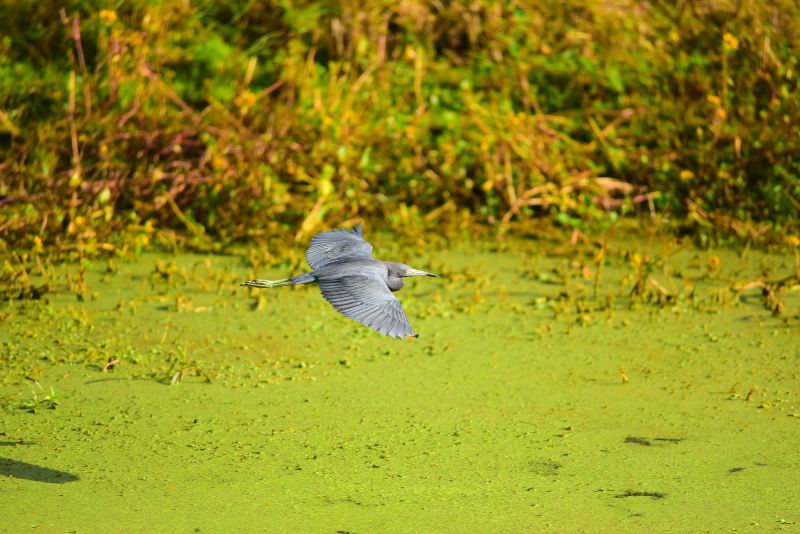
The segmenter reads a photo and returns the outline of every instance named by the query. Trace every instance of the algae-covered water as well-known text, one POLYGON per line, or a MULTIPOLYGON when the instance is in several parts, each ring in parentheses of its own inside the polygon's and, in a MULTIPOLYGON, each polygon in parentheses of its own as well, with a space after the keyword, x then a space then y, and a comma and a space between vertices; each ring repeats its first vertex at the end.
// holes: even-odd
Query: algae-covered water
POLYGON ((62 288, 36 301, 9 303, 1 310, 0 530, 58 532, 472 532, 747 531, 800 530, 800 326, 800 290, 789 286, 781 294, 781 317, 766 308, 759 288, 747 282, 790 275, 796 269, 791 254, 694 250, 669 241, 646 246, 632 239, 627 247, 581 250, 526 241, 454 247, 397 258, 443 275, 442 279, 411 280, 399 295, 419 339, 404 341, 385 338, 337 314, 312 287, 246 291, 237 283, 253 276, 283 278, 287 270, 253 270, 238 257, 144 255, 136 261, 97 262, 89 267, 84 297, 62 288))

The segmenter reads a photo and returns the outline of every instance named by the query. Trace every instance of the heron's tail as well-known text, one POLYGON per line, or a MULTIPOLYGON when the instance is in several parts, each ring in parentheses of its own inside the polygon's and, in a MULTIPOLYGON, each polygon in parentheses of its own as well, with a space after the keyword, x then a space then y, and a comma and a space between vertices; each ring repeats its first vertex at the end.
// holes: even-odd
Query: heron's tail
POLYGON ((294 276, 286 279, 276 280, 266 280, 260 279, 245 281, 239 285, 243 286, 261 288, 272 288, 292 285, 309 283, 315 281, 315 279, 311 273, 306 273, 294 276))

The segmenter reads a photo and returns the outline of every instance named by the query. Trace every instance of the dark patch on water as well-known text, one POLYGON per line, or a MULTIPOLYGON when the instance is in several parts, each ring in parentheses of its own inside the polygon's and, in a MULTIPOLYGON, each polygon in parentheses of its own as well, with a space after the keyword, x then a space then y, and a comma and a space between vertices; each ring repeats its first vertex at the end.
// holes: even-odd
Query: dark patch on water
POLYGON ((557 474, 557 470, 561 468, 561 464, 549 460, 543 461, 534 460, 528 462, 528 471, 538 475, 553 476, 557 474))
POLYGON ((642 437, 629 436, 624 439, 624 443, 631 443, 640 445, 645 446, 652 446, 654 441, 656 442, 676 444, 686 440, 684 438, 653 438, 652 441, 650 439, 642 437))
POLYGON ((654 500, 658 500, 666 498, 666 493, 656 492, 652 492, 632 491, 628 490, 623 493, 615 496, 615 498, 641 497, 648 497, 654 500))
POLYGON ((737 473, 745 470, 745 468, 743 467, 732 467, 734 468, 730 468, 728 471, 729 474, 737 473))
POLYGON ((79 476, 70 473, 36 465, 7 458, 0 458, 0 476, 10 476, 16 478, 40 482, 61 484, 79 480, 79 476))
POLYGON ((684 439, 686 438, 654 438, 654 441, 658 441, 672 443, 676 444, 686 440, 684 439))

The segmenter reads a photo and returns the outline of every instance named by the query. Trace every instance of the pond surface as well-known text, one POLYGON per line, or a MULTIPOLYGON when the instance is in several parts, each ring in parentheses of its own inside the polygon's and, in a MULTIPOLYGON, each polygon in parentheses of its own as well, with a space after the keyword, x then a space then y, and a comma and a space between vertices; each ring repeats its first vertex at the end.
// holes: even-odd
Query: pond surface
POLYGON ((144 255, 134 262, 98 263, 90 269, 84 300, 63 289, 36 301, 6 304, 1 329, 0 530, 58 532, 139 531, 202 532, 238 531, 311 532, 454 532, 763 531, 800 529, 800 319, 800 291, 791 286, 782 291, 782 318, 766 310, 760 288, 745 285, 765 273, 773 280, 793 274, 792 255, 695 250, 666 241, 648 249, 632 238, 626 247, 607 250, 600 276, 598 251, 515 240, 502 246, 475 243, 404 258, 415 267, 444 274, 440 279, 412 279, 399 295, 419 339, 389 340, 337 314, 312 286, 252 291, 237 284, 254 276, 283 279, 287 270, 265 269, 255 272, 237 257, 144 255))

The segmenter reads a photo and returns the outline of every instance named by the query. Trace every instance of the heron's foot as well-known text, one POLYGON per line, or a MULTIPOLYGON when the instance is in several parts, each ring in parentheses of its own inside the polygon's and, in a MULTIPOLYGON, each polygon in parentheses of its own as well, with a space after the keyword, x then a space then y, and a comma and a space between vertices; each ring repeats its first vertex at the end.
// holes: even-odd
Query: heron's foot
POLYGON ((259 288, 271 288, 284 286, 291 285, 291 281, 289 279, 277 280, 274 281, 270 280, 256 279, 258 280, 252 280, 246 281, 240 284, 240 286, 254 287, 259 288))

